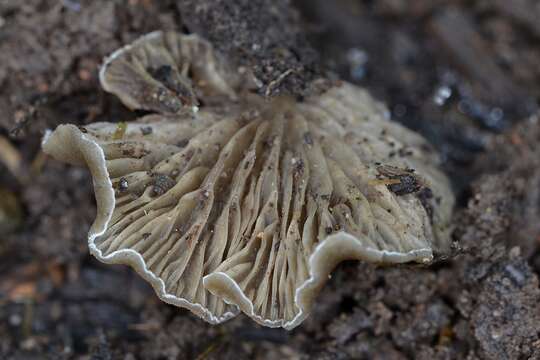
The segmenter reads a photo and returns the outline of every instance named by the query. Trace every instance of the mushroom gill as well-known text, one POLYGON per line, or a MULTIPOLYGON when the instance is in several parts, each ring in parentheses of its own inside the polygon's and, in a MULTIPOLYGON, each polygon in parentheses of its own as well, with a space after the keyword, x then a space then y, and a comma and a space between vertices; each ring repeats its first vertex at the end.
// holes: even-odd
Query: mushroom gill
POLYGON ((189 309, 211 323, 221 323, 242 311, 262 325, 291 329, 300 324, 309 313, 317 294, 336 265, 347 258, 377 263, 431 262, 434 252, 443 253, 449 249, 449 224, 454 199, 447 179, 438 168, 439 158, 421 136, 389 120, 387 110, 362 89, 346 83, 339 83, 323 93, 300 102, 287 98, 267 100, 245 90, 245 74, 237 73, 214 53, 207 42, 195 36, 155 32, 120 50, 106 60, 101 73, 102 86, 117 95, 128 107, 158 112, 129 123, 95 123, 83 128, 63 124, 43 139, 43 150, 56 159, 88 167, 93 177, 97 206, 97 217, 89 233, 89 249, 101 262, 129 264, 150 283, 163 301, 189 309), (200 103, 200 111, 190 111, 200 103))

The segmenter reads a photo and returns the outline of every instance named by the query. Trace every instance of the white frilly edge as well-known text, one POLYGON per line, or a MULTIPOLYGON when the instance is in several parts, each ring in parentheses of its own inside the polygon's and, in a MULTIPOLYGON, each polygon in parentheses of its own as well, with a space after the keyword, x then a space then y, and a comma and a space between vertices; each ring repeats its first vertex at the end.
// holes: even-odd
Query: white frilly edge
MULTIPOLYGON (((114 191, 110 177, 106 177, 109 185, 106 189, 107 194, 112 200, 110 207, 105 209, 99 209, 98 212, 102 212, 107 214, 106 221, 101 224, 93 224, 88 234, 88 246, 91 254, 104 263, 113 264, 126 263, 126 259, 132 267, 147 281, 151 284, 159 298, 165 302, 177 306, 187 308, 210 323, 215 324, 221 323, 238 315, 239 311, 229 312, 220 317, 215 316, 206 308, 200 304, 187 301, 186 299, 180 298, 166 292, 164 281, 148 269, 142 256, 137 252, 131 249, 122 249, 105 256, 95 243, 95 239, 104 234, 108 227, 115 205, 115 198, 114 191)), ((91 146, 99 155, 99 159, 97 163, 92 165, 99 167, 107 173, 105 154, 97 142, 88 137, 73 125, 59 125, 62 126, 71 126, 77 130, 73 135, 77 135, 81 141, 85 142, 91 146)), ((54 132, 47 130, 41 144, 44 145, 54 136, 54 132)))
MULTIPOLYGON (((114 89, 111 88, 109 84, 106 80, 106 72, 108 67, 112 62, 118 58, 124 53, 130 51, 132 48, 145 41, 160 37, 164 35, 163 31, 157 30, 144 35, 140 37, 133 42, 122 47, 116 50, 111 54, 103 59, 102 63, 99 70, 98 76, 101 87, 107 92, 114 93, 114 89)), ((193 105, 191 110, 195 114, 199 111, 199 107, 197 105, 193 105)), ((198 37, 195 35, 184 35, 187 37, 198 37)))
MULTIPOLYGON (((428 263, 433 259, 432 248, 420 248, 404 253, 378 250, 363 246, 360 240, 354 236, 344 232, 339 232, 329 236, 316 246, 315 250, 309 257, 309 278, 297 288, 295 294, 295 305, 299 311, 291 321, 279 320, 269 320, 255 314, 253 304, 235 281, 225 273, 221 272, 212 273, 203 277, 203 284, 205 288, 209 281, 220 281, 234 289, 244 305, 242 309, 245 313, 257 322, 268 327, 281 327, 290 330, 299 325, 308 315, 309 310, 306 306, 307 297, 322 287, 327 280, 332 270, 338 263, 347 259, 363 260, 378 263, 403 263, 415 261, 424 263, 428 263), (331 265, 324 267, 325 259, 336 246, 350 246, 351 252, 359 254, 354 257, 347 256, 331 265)), ((129 249, 118 250, 105 257, 95 243, 95 239, 105 233, 113 213, 115 202, 114 190, 109 176, 107 178, 109 188, 103 189, 112 200, 110 208, 98 210, 107 213, 106 221, 101 224, 94 223, 88 235, 88 244, 90 252, 100 261, 110 264, 128 263, 147 281, 151 284, 159 298, 167 303, 188 309, 201 317, 209 323, 216 324, 226 321, 236 316, 240 311, 238 304, 222 299, 227 303, 236 307, 234 311, 228 312, 220 317, 216 316, 201 304, 193 303, 166 292, 164 281, 148 269, 142 256, 136 251, 129 249)), ((73 125, 59 125, 63 126, 72 126, 76 131, 74 135, 78 136, 80 140, 89 144, 99 155, 99 161, 92 166, 99 166, 107 175, 106 160, 103 150, 96 141, 88 137, 73 125)), ((46 144, 56 132, 47 130, 42 141, 42 145, 46 144)))
POLYGON ((163 32, 158 30, 144 35, 133 42, 118 49, 108 56, 104 58, 101 66, 99 72, 99 80, 101 85, 104 90, 108 92, 112 92, 105 78, 106 70, 110 63, 122 55, 123 53, 128 51, 138 44, 146 40, 156 38, 162 36, 163 32))
MULTIPOLYGON (((234 280, 227 273, 219 272, 206 275, 202 280, 205 287, 210 280, 217 280, 228 284, 230 288, 234 288, 241 299, 242 311, 257 322, 268 327, 282 327, 290 331, 301 324, 309 314, 311 297, 316 296, 316 292, 324 285, 335 266, 344 260, 363 260, 373 263, 405 263, 414 261, 428 263, 433 260, 432 248, 420 248, 404 253, 369 248, 364 246, 358 238, 346 232, 339 232, 329 236, 319 243, 309 258, 309 277, 295 290, 295 306, 299 311, 291 321, 279 320, 269 320, 255 314, 253 304, 234 280), (354 256, 345 256, 329 266, 325 263, 332 248, 341 246, 351 246, 351 250, 360 255, 354 256)), ((225 299, 226 303, 239 306, 225 299)))

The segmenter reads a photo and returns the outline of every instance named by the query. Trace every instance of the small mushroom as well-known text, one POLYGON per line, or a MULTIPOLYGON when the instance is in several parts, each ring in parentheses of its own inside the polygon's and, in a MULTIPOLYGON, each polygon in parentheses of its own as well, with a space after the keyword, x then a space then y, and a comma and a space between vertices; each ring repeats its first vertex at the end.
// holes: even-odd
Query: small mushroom
POLYGON ((233 98, 237 95, 234 90, 243 80, 239 75, 234 73, 220 57, 214 53, 213 48, 210 43, 196 35, 179 35, 173 32, 164 32, 156 31, 142 37, 133 43, 118 50, 108 57, 101 68, 99 76, 102 87, 107 91, 117 95, 125 105, 132 109, 139 109, 174 114, 179 113, 186 109, 196 108, 198 104, 197 95, 204 95, 207 99, 214 95, 226 95, 233 98), (195 85, 200 94, 195 94, 194 85, 195 85))
POLYGON ((443 253, 449 250, 449 225, 454 199, 447 179, 439 169, 439 157, 421 136, 388 119, 388 111, 365 91, 344 82, 300 102, 287 98, 267 101, 242 89, 237 76, 223 60, 218 61, 210 45, 197 36, 158 32, 144 37, 110 57, 101 71, 102 85, 129 106, 159 112, 128 123, 121 138, 114 137, 118 125, 111 123, 97 123, 86 126, 84 131, 73 125, 62 125, 44 137, 43 150, 58 160, 88 167, 93 177, 98 213, 89 233, 89 247, 92 254, 105 263, 130 265, 153 286, 159 297, 165 302, 187 308, 211 323, 221 323, 242 311, 262 325, 292 329, 306 318, 329 274, 339 262, 350 259, 387 264, 411 262, 430 263, 434 253, 443 253), (166 98, 148 98, 140 95, 165 87, 166 98), (195 113, 182 111, 196 101, 205 104, 195 113))

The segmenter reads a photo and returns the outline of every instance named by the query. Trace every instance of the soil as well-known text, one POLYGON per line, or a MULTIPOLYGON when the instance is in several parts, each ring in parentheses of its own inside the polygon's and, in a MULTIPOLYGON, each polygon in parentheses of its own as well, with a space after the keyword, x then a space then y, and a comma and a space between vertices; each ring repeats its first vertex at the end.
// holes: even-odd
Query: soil
POLYGON ((404 0, 295 0, 192 1, 110 0, 1 0, 0 9, 0 359, 536 359, 540 358, 540 121, 537 106, 540 96, 540 9, 534 0, 505 1, 420 0, 412 2, 404 0), (186 311, 159 302, 150 287, 126 267, 102 265, 88 254, 85 235, 96 211, 88 171, 58 163, 40 153, 40 141, 45 131, 62 123, 86 124, 97 121, 128 121, 137 116, 99 88, 96 74, 103 56, 143 34, 158 29, 198 32, 208 38, 217 48, 243 66, 250 67, 261 83, 260 92, 266 95, 291 94, 300 98, 311 91, 310 81, 317 78, 344 79, 368 88, 375 96, 388 104, 394 119, 424 134, 444 156, 446 170, 458 195, 453 236, 457 253, 428 267, 404 266, 387 268, 354 262, 342 264, 324 289, 311 316, 294 331, 259 327, 242 315, 220 326, 211 326, 186 311))

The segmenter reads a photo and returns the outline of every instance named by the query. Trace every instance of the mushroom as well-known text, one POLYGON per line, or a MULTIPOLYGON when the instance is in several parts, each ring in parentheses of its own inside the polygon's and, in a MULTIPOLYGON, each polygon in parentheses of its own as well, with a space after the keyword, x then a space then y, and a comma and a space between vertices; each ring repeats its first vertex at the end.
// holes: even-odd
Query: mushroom
POLYGON ((387 264, 413 262, 430 263, 434 255, 449 251, 449 225, 454 199, 448 180, 438 168, 440 159, 428 143, 419 135, 390 120, 388 111, 361 88, 342 82, 301 102, 288 98, 266 99, 248 91, 246 78, 214 53, 210 44, 195 35, 155 32, 114 53, 103 65, 100 77, 103 88, 115 94, 130 108, 150 110, 156 112, 129 123, 96 123, 83 127, 60 125, 43 139, 43 150, 56 159, 89 168, 93 178, 98 213, 88 235, 89 251, 102 262, 129 265, 151 284, 160 298, 167 303, 187 308, 210 323, 220 323, 243 312, 262 325, 291 329, 299 325, 308 315, 320 290, 337 264, 348 259, 387 264))

